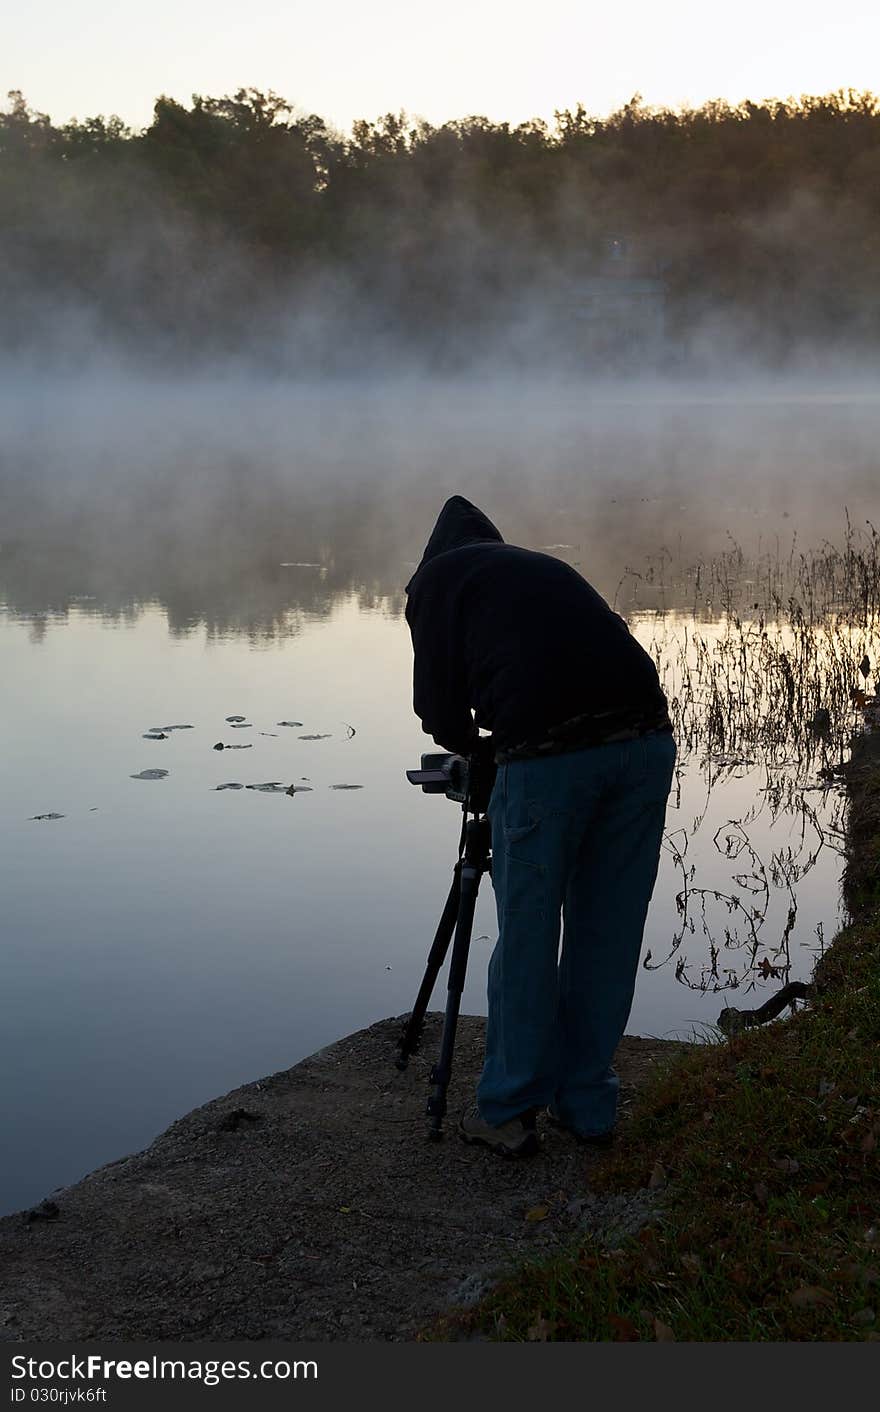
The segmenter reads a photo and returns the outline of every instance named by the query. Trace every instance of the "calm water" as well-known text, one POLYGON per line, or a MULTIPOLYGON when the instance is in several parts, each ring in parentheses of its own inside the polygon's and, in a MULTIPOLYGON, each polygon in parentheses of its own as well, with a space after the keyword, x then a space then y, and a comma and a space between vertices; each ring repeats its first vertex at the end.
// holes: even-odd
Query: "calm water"
MULTIPOLYGON (((306 447, 281 470, 281 429, 299 435, 290 409, 249 419, 250 446, 214 462, 195 438, 192 408, 171 436, 167 407, 154 406, 156 439, 90 418, 75 399, 64 405, 69 441, 22 413, 4 442, 5 521, 0 576, 0 649, 4 670, 1 835, 4 877, 1 1087, 5 1135, 0 1210, 15 1209, 148 1142, 170 1121, 217 1094, 290 1064, 350 1031, 410 1008, 450 880, 461 818, 457 806, 408 786, 404 773, 430 745, 411 712, 411 650, 401 594, 442 500, 457 489, 479 500, 509 536, 577 563, 610 599, 626 566, 638 567, 675 525, 683 557, 722 549, 730 527, 757 537, 790 532, 789 518, 822 521, 824 489, 817 456, 790 511, 783 487, 758 476, 750 496, 693 478, 714 424, 701 420, 687 467, 677 461, 660 480, 637 463, 651 442, 647 423, 623 449, 636 469, 586 470, 576 456, 578 418, 595 443, 596 427, 571 407, 554 459, 522 476, 521 437, 508 421, 489 465, 490 426, 465 409, 482 455, 471 473, 461 462, 461 418, 447 420, 459 460, 443 475, 417 464, 403 476, 401 445, 415 443, 415 427, 353 413, 346 433, 333 426, 320 476, 314 467, 315 430, 328 408, 311 406, 306 447), (217 785, 273 782, 303 786, 292 796, 217 785), (143 739, 153 726, 189 725, 161 740, 143 739), (398 447, 395 466, 382 470, 389 445, 398 447), (150 768, 168 771, 159 779, 132 778, 150 768), (251 748, 214 751, 217 741, 251 748)), ((776 807, 760 762, 729 767, 710 790, 705 760, 684 760, 668 817, 669 837, 644 942, 655 969, 641 971, 630 1032, 685 1037, 716 1021, 732 977, 757 985, 731 1003, 756 1005, 781 984, 749 971, 747 928, 729 902, 749 876, 763 916, 761 956, 775 957, 796 880, 797 916, 780 963, 791 976, 807 976, 817 945, 837 927, 840 860, 831 831, 821 837, 798 811, 776 807), (788 869, 758 898, 750 850, 788 869), (684 867, 693 869, 689 915, 675 906, 684 867), (735 934, 709 970, 725 926, 735 934)), ((479 903, 463 1010, 484 1013, 485 970, 497 929, 488 882, 479 903)), ((809 795, 820 826, 839 827, 839 796, 809 795)), ((628 604, 632 629, 650 643, 657 620, 643 601, 628 604)), ((430 406, 431 457, 442 458, 443 408, 430 406)), ((868 451, 851 453, 853 498, 864 492, 868 451)), ((857 412, 837 412, 860 447, 870 437, 857 412)), ((672 447, 684 413, 659 426, 672 447)), ((725 445, 737 417, 725 412, 725 445)))

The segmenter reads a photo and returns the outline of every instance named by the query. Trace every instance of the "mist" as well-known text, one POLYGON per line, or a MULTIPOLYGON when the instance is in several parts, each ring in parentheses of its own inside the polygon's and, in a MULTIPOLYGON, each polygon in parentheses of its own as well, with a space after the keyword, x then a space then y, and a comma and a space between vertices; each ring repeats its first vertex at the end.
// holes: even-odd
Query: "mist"
POLYGON ((159 599, 167 606, 172 627, 186 630, 196 622, 276 632, 292 599, 310 613, 324 613, 345 593, 401 611, 402 591, 447 495, 462 492, 487 509, 506 538, 567 557, 610 599, 627 567, 641 574, 663 553, 684 568, 738 544, 751 554, 812 546, 843 535, 845 508, 855 522, 873 513, 880 399, 739 389, 735 394, 628 380, 603 395, 572 384, 381 379, 301 385, 226 373, 171 383, 114 375, 6 387, 0 400, 0 493, 4 507, 0 547, 0 581, 8 607, 24 616, 66 611, 77 598, 95 599, 112 612, 159 599))
POLYGON ((175 630, 199 621, 259 632, 279 631, 293 588, 304 611, 323 612, 344 592, 400 607, 402 590, 443 499, 458 491, 481 503, 510 540, 556 547, 610 596, 624 571, 662 552, 696 560, 737 541, 757 553, 774 537, 814 543, 841 531, 845 512, 869 514, 878 443, 876 185, 869 182, 880 119, 875 98, 859 94, 672 113, 634 103, 603 121, 579 109, 558 115, 555 132, 536 122, 513 128, 477 117, 435 129, 392 114, 342 135, 274 96, 243 89, 231 99, 194 98, 190 109, 160 97, 150 129, 133 134, 116 119, 95 118, 55 128, 15 93, 0 123, 0 188, 9 218, 0 237, 0 576, 8 605, 25 616, 64 611, 78 597, 123 613, 159 597, 175 630))
POLYGON ((274 94, 246 88, 222 99, 195 95, 190 108, 160 96, 149 128, 133 133, 118 118, 93 117, 56 128, 14 91, 0 122, 0 191, 7 217, 0 238, 3 352, 15 371, 119 371, 162 377, 225 370, 286 379, 515 376, 606 380, 633 375, 748 382, 768 375, 867 384, 875 375, 880 313, 876 240, 878 99, 851 91, 812 98, 675 111, 647 108, 638 97, 604 120, 579 107, 558 113, 554 130, 537 120, 513 127, 477 116, 437 127, 396 114, 358 123, 345 135, 274 94))

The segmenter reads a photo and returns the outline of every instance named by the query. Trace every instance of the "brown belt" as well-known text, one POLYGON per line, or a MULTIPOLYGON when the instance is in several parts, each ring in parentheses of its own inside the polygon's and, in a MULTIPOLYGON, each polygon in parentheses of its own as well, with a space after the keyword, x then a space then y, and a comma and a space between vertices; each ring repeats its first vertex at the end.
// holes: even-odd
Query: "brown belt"
POLYGON ((497 751, 495 756, 496 764, 504 764, 514 760, 568 752, 636 739, 648 734, 671 732, 672 726, 666 711, 626 725, 616 725, 613 720, 600 717, 579 717, 548 730, 547 738, 539 742, 523 742, 513 747, 497 751))

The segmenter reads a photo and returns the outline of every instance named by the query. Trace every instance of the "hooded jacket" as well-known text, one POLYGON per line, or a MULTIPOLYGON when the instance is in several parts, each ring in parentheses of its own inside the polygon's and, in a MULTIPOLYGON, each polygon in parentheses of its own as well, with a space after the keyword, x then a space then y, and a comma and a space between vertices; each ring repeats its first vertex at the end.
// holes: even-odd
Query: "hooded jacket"
POLYGON ((540 745, 573 718, 602 719, 608 726, 664 720, 667 706, 652 659, 631 635, 625 623, 573 567, 549 555, 506 544, 496 526, 466 498, 455 495, 444 504, 417 569, 407 586, 406 618, 414 646, 414 708, 426 732, 445 750, 469 754, 481 728, 491 731, 498 752, 540 753, 540 745))

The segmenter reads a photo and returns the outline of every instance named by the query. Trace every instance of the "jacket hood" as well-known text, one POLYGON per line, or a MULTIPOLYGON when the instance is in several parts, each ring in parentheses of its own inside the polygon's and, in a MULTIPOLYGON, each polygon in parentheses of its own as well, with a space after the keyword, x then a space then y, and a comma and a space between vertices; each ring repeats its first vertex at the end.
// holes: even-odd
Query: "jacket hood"
POLYGON ((430 560, 445 552, 478 542, 504 542, 502 536, 496 527, 483 512, 462 496, 457 495, 448 499, 443 506, 431 534, 416 573, 430 560))

